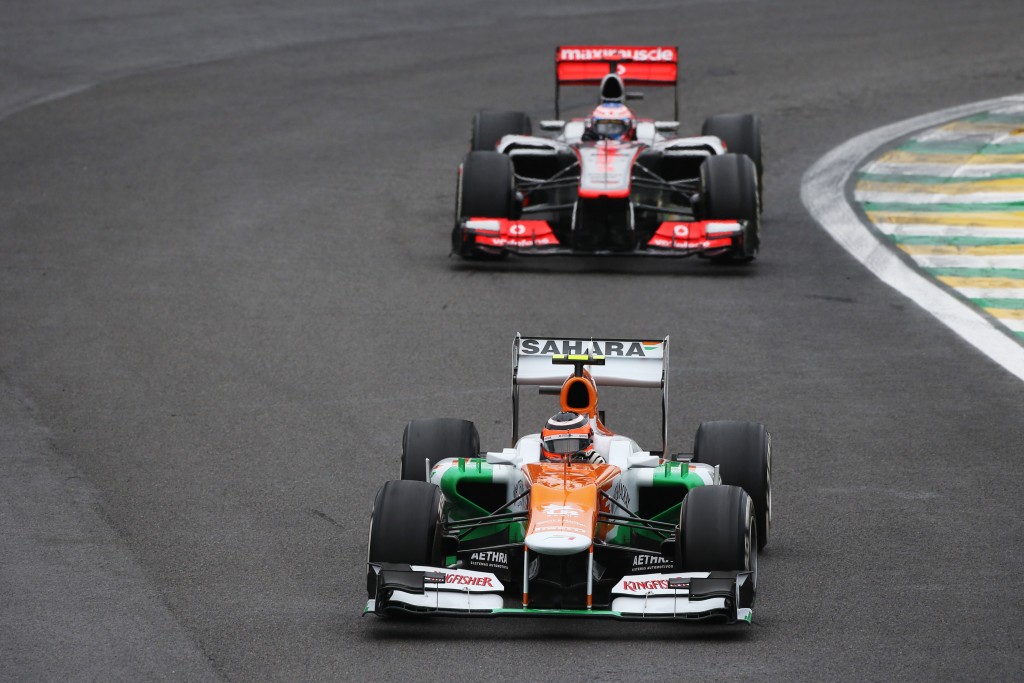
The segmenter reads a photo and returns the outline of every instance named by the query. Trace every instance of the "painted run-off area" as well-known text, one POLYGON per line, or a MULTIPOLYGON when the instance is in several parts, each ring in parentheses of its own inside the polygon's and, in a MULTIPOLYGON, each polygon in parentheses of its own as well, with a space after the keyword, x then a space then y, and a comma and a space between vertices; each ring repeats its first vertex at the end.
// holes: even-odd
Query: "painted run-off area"
POLYGON ((980 308, 1024 343, 1024 104, 1013 102, 917 134, 858 169, 854 192, 857 203, 868 219, 920 268, 980 308))

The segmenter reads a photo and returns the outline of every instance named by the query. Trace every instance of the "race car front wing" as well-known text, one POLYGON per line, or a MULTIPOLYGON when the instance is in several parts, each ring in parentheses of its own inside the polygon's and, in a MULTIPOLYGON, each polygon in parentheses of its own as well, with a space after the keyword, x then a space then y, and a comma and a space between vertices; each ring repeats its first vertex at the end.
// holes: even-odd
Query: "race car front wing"
POLYGON ((673 620, 688 621, 711 620, 727 623, 751 623, 754 580, 752 572, 687 572, 655 573, 623 577, 612 589, 610 604, 604 609, 549 609, 530 606, 527 594, 512 594, 494 574, 467 570, 393 564, 370 564, 376 575, 376 598, 367 601, 363 613, 382 615, 398 613, 432 615, 482 616, 570 616, 611 618, 627 620, 673 620))
POLYGON ((571 255, 575 254, 628 256, 681 257, 699 254, 714 256, 742 246, 747 238, 748 221, 663 221, 647 241, 632 251, 579 251, 560 242, 548 222, 543 220, 518 220, 483 218, 471 218, 460 221, 457 233, 461 238, 461 244, 455 248, 470 248, 498 254, 504 252, 527 256, 571 255))

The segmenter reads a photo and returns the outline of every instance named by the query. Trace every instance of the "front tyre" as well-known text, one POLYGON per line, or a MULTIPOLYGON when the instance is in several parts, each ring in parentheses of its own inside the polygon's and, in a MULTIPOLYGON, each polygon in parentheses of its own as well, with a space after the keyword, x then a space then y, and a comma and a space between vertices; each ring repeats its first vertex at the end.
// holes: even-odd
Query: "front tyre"
POLYGON ((702 212, 704 220, 742 220, 748 222, 742 245, 720 256, 712 257, 716 261, 748 262, 754 259, 759 247, 759 233, 760 223, 759 200, 755 166, 748 156, 737 154, 726 154, 707 158, 700 166, 700 184, 702 212))
POLYGON ((710 117, 706 119, 702 127, 702 135, 710 135, 718 137, 725 143, 728 152, 732 153, 743 154, 751 158, 755 166, 759 194, 763 200, 763 154, 760 117, 752 114, 724 114, 710 117))
POLYGON ((680 510, 680 519, 676 540, 676 566, 679 571, 706 571, 753 572, 751 603, 756 592, 757 578, 757 530, 754 518, 754 508, 749 496, 739 487, 722 485, 693 488, 684 498, 680 510))
POLYGON ((376 598, 376 574, 368 563, 394 563, 427 566, 439 566, 443 561, 441 546, 441 493, 438 486, 421 481, 406 481, 392 480, 385 483, 377 493, 371 514, 368 543, 367 589, 369 598, 376 598))
POLYGON ((472 151, 466 155, 459 169, 456 197, 456 218, 452 236, 452 252, 466 258, 493 256, 501 254, 486 252, 466 242, 461 222, 469 218, 494 218, 509 219, 515 217, 517 211, 515 177, 511 158, 494 151, 472 151))
POLYGON ((723 484, 741 487, 753 501, 758 533, 758 551, 763 550, 769 540, 772 514, 771 483, 771 435, 761 423, 734 421, 710 421, 701 423, 695 436, 693 461, 718 466, 723 484))

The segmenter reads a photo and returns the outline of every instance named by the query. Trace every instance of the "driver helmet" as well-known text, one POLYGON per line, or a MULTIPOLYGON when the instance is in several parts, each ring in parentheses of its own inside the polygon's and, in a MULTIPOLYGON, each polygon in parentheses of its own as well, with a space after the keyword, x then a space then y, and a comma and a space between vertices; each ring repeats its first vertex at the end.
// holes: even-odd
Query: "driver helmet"
POLYGON ((586 416, 573 412, 560 412, 549 419, 541 433, 542 447, 542 460, 561 461, 567 456, 583 452, 579 457, 586 459, 593 450, 593 430, 586 416))
POLYGON ((621 103, 605 102, 598 106, 591 114, 587 122, 590 132, 598 138, 627 141, 635 138, 636 121, 630 109, 621 103))

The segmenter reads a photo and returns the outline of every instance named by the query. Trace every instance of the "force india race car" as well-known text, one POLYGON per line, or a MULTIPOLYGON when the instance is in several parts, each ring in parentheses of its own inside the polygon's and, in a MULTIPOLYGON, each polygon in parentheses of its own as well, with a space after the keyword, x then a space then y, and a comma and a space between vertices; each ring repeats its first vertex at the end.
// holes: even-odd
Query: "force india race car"
POLYGON ((750 623, 757 585, 757 554, 768 542, 771 518, 771 438, 762 424, 732 421, 703 422, 698 428, 692 455, 666 455, 668 340, 544 339, 517 335, 514 341, 512 447, 480 453, 478 432, 472 422, 445 417, 410 421, 403 436, 401 479, 386 482, 376 495, 369 525, 366 614, 572 616, 750 623), (605 462, 545 461, 540 434, 519 435, 519 389, 538 385, 542 394, 558 395, 558 408, 585 416, 594 430, 592 448, 605 462), (662 389, 662 450, 645 450, 632 439, 608 430, 598 407, 597 385, 662 389))
MULTIPOLYGON (((540 128, 551 137, 533 136, 531 120, 523 111, 480 111, 473 120, 470 150, 459 167, 452 252, 466 258, 500 257, 511 253, 523 255, 632 255, 681 257, 697 254, 720 261, 750 261, 756 256, 760 242, 762 149, 759 117, 749 114, 726 114, 707 118, 698 137, 677 137, 678 121, 635 120, 635 130, 620 139, 610 139, 586 119, 540 121, 540 128)), ((627 100, 642 98, 643 94, 625 90, 630 85, 675 87, 675 116, 678 120, 678 49, 674 47, 560 47, 556 49, 556 118, 561 85, 599 86, 598 104, 619 107, 627 100)))

